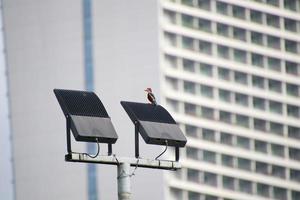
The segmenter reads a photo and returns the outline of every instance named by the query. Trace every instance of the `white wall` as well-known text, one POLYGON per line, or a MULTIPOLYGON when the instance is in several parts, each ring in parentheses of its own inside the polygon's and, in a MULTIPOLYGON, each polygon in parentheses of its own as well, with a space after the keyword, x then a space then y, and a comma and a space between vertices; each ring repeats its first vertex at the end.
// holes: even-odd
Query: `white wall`
MULTIPOLYGON (((120 100, 147 102, 144 90, 147 87, 152 87, 158 99, 159 97, 158 41, 158 16, 157 1, 138 0, 126 1, 108 0, 110 1, 94 1, 93 13, 94 37, 95 73, 96 81, 95 85, 96 91, 105 105, 119 135, 119 139, 113 149, 117 155, 126 156, 134 156, 134 128, 132 123, 123 109, 120 104, 120 100)), ((137 200, 140 199, 146 200, 163 199, 163 179, 161 170, 147 169, 137 169, 135 176, 131 178, 132 186, 133 199, 137 200)), ((99 183, 101 200, 108 199, 117 199, 116 167, 99 166, 99 183)), ((145 158, 155 158, 161 151, 160 146, 149 145, 145 145, 141 138, 141 156, 145 158)))
POLYGON ((6 38, 7 61, 9 76, 9 86, 11 109, 11 118, 13 138, 13 152, 16 183, 16 200, 22 200, 41 199, 46 200, 87 199, 86 176, 86 165, 64 162, 64 156, 66 149, 65 120, 53 92, 53 88, 70 88, 83 89, 84 82, 83 77, 82 28, 81 0, 46 0, 42 1, 28 0, 4 0, 4 22, 6 38))

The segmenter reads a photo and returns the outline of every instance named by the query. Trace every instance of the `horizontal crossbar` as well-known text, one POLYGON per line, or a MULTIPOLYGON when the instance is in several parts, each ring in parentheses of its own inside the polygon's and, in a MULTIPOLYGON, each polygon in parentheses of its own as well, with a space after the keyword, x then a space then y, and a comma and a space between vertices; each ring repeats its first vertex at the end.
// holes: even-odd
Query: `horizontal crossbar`
POLYGON ((114 155, 108 156, 100 155, 94 158, 92 158, 87 155, 83 153, 70 153, 65 155, 65 161, 70 162, 79 162, 88 163, 101 164, 118 165, 122 163, 130 163, 130 166, 135 167, 147 168, 151 168, 169 170, 176 170, 181 168, 181 164, 178 162, 174 161, 162 160, 148 159, 138 158, 118 157, 114 155))

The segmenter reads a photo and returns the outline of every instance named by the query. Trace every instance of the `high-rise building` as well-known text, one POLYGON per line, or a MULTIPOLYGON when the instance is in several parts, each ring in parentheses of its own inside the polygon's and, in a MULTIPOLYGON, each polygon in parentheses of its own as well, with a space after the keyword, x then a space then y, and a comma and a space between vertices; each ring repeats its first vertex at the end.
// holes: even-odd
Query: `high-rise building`
POLYGON ((172 112, 188 138, 187 148, 182 153, 182 169, 173 174, 168 174, 165 178, 167 184, 165 188, 167 200, 264 200, 268 199, 291 200, 300 200, 300 55, 300 0, 160 0, 160 59, 162 98, 172 112))
MULTIPOLYGON (((12 152, 13 180, 14 200, 32 200, 36 199, 51 200, 94 200, 117 199, 117 170, 115 166, 91 165, 76 163, 65 163, 64 158, 66 151, 65 120, 52 89, 57 88, 83 90, 94 90, 106 107, 119 136, 117 143, 113 147, 113 152, 118 156, 134 156, 134 127, 120 104, 121 100, 146 102, 145 88, 152 87, 157 94, 159 86, 158 65, 157 2, 134 0, 130 2, 113 0, 107 1, 77 0, 26 0, 22 1, 14 0, 3 0, 2 10, 5 51, 7 78, 7 96, 1 92, 1 103, 9 99, 9 114, 2 114, 9 120, 12 152)), ((158 170, 154 171, 137 169, 132 180, 132 187, 133 199, 139 199, 150 200, 163 198, 162 179, 162 172, 158 170), (149 187, 153 188, 156 192, 148 191, 149 187)), ((151 150, 141 143, 141 156, 156 154, 161 149, 151 150)), ((86 152, 86 144, 72 141, 74 151, 86 152)), ((101 145, 100 154, 106 154, 106 147, 101 145)), ((0 193, 0 199, 11 198, 0 193)), ((0 146, 1 163, 3 150, 0 146)), ((7 175, 5 181, 11 183, 7 175)), ((1 78, 5 72, 1 70, 1 78)))

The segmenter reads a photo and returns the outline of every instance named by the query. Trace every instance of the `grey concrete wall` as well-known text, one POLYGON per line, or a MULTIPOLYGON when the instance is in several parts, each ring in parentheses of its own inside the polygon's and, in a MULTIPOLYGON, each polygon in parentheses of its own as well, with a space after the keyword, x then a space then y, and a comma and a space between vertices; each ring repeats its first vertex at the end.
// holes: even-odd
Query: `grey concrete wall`
MULTIPOLYGON (((3 0, 4 24, 6 39, 6 48, 9 77, 9 88, 11 108, 11 118, 13 138, 13 150, 16 196, 16 200, 28 200, 41 199, 46 200, 87 199, 86 176, 86 166, 74 163, 64 163, 64 155, 66 151, 65 120, 53 93, 53 88, 72 88, 83 89, 83 77, 82 30, 81 0, 45 0, 41 1, 35 0, 3 0)), ((82 149, 82 145, 77 147, 82 149)))
MULTIPOLYGON (((4 16, 9 74, 9 84, 10 98, 12 110, 13 154, 15 162, 16 194, 17 200, 24 199, 87 199, 86 165, 75 163, 65 163, 63 157, 65 150, 65 130, 64 117, 52 92, 52 88, 67 88, 84 89, 82 10, 82 0, 46 0, 42 1, 34 0, 4 0, 4 16)), ((93 17, 94 63, 95 89, 108 110, 119 136, 119 140, 114 147, 114 152, 121 156, 134 156, 134 127, 122 108, 119 102, 125 100, 146 102, 146 95, 143 90, 147 87, 152 87, 159 100, 158 38, 157 2, 142 0, 125 1, 108 0, 104 1, 93 1, 93 17)), ((163 185, 162 170, 138 169, 132 180, 133 199, 163 199, 163 185)), ((116 167, 110 166, 98 166, 100 200, 117 199, 116 167)), ((161 147, 145 145, 141 138, 141 156, 145 158, 153 158, 161 152, 161 147)), ((79 145, 77 149, 84 151, 83 146, 79 145)))

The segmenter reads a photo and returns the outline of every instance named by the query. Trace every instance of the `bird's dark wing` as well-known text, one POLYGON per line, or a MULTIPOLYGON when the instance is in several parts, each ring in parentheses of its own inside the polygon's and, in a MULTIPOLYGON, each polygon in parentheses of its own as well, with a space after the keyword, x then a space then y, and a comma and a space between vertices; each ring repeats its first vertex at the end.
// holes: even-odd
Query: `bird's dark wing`
POLYGON ((156 99, 153 93, 148 93, 148 97, 149 101, 153 104, 157 104, 156 101, 156 99))

